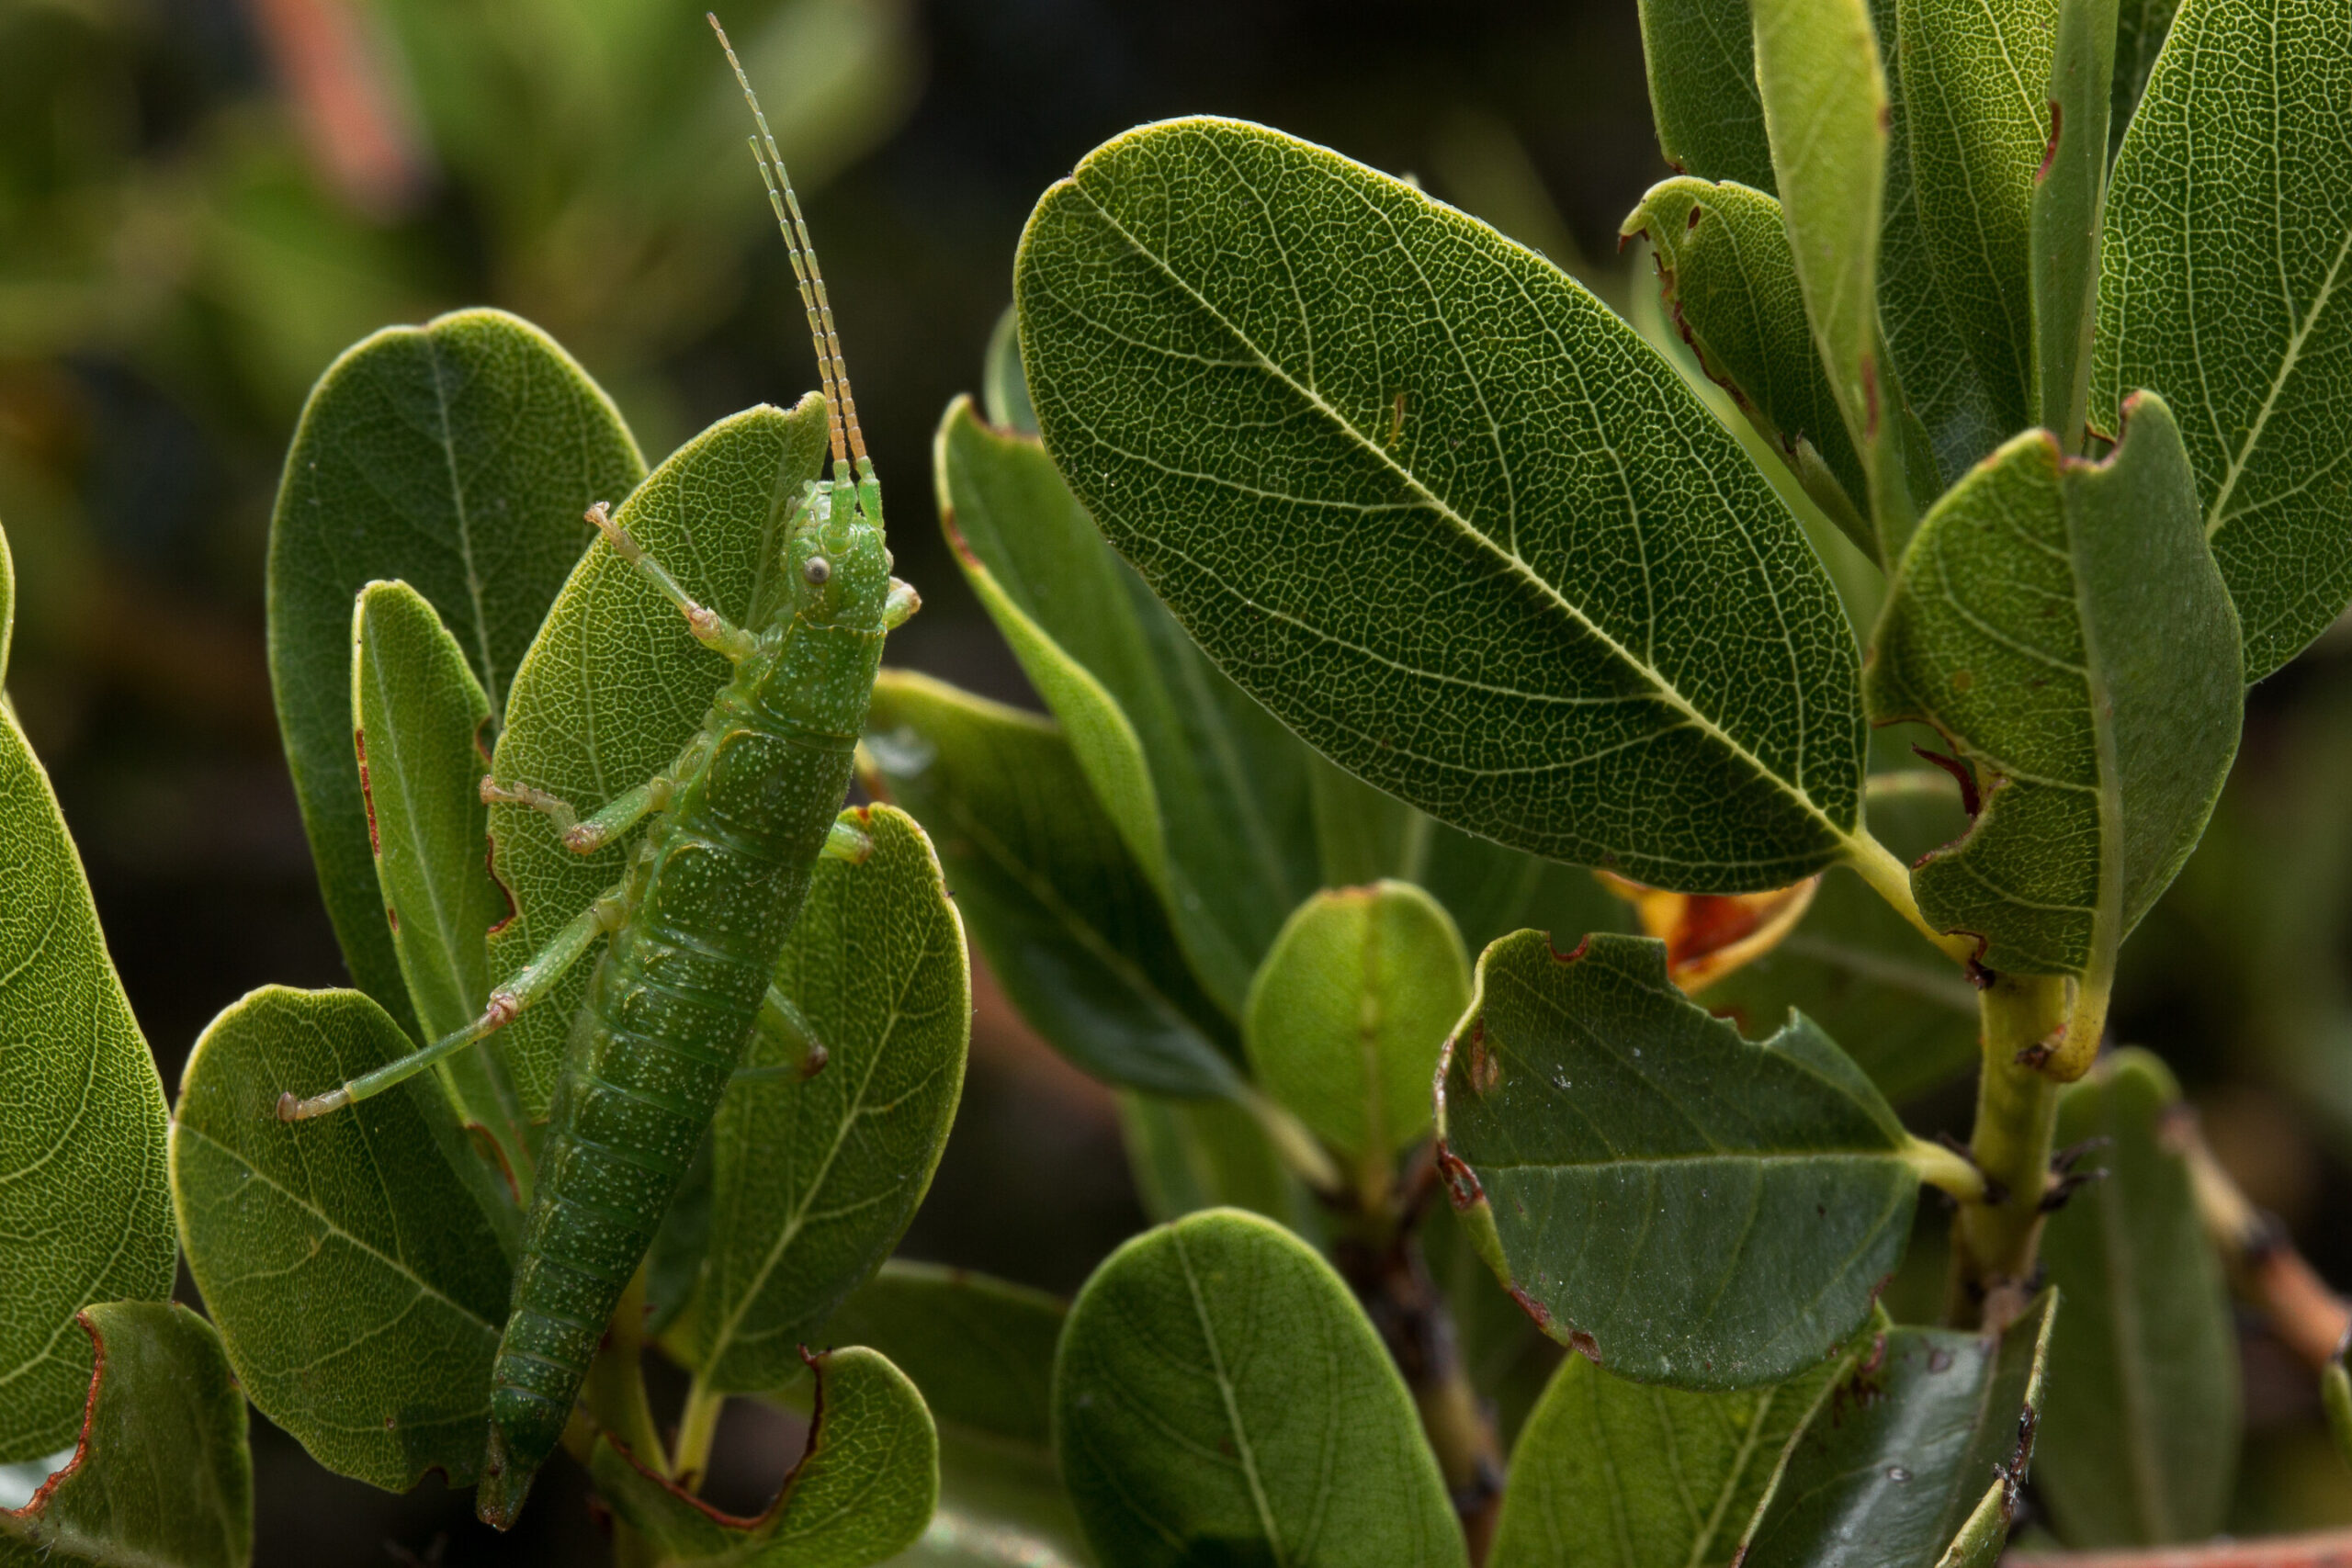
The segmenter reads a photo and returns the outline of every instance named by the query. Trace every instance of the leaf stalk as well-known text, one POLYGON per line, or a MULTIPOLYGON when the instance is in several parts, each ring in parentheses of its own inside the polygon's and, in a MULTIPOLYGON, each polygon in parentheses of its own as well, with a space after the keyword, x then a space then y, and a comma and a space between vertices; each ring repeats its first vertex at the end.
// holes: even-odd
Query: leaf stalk
POLYGON ((1977 950, 1975 942, 1964 936, 1936 931, 1922 916, 1912 891, 1908 869, 1864 827, 1849 837, 1847 862, 1864 881, 1935 946, 1958 964, 1973 963, 1977 950))

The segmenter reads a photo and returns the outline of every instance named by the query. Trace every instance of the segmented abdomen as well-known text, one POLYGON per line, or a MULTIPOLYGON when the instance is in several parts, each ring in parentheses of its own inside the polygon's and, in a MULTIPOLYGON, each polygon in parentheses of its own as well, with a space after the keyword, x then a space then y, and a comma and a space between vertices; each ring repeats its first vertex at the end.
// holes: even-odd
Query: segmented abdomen
POLYGON ((634 906, 593 973, 552 1108, 508 1321, 493 1368, 491 1416, 508 1459, 533 1468, 555 1448, 612 1312, 647 1250, 748 1041, 764 992, 805 897, 816 859, 847 790, 853 763, 850 739, 757 721, 723 733, 671 811, 650 829, 645 867, 631 880, 634 906))

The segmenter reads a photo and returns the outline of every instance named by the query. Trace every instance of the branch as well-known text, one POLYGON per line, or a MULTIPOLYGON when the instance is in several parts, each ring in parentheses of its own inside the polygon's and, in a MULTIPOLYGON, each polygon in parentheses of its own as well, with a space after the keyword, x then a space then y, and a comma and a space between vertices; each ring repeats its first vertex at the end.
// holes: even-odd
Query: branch
POLYGON ((2191 1546, 2131 1549, 2088 1552, 2007 1553, 2002 1560, 2002 1568, 2352 1568, 2352 1531, 2338 1531, 2245 1541, 2221 1540, 2191 1546))
POLYGON ((2294 1247, 2280 1222, 2252 1204, 2211 1154, 2203 1141, 2193 1111, 2183 1104, 2169 1113, 2163 1133, 2187 1161, 2199 1213, 2227 1262, 2241 1293, 2263 1314, 2276 1337, 2313 1370, 2325 1368, 2352 1327, 2352 1305, 2332 1290, 2294 1247))

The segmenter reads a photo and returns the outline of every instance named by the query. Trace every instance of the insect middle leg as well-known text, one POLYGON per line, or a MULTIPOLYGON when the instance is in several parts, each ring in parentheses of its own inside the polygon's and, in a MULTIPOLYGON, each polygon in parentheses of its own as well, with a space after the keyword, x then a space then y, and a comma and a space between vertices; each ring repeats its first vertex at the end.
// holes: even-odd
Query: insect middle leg
POLYGON ((441 1060, 482 1040, 547 997, 562 976, 604 937, 618 928, 626 918, 626 904, 617 886, 597 897, 511 977, 492 992, 483 1013, 471 1022, 425 1046, 318 1095, 300 1099, 288 1090, 278 1098, 276 1113, 283 1122, 305 1120, 330 1113, 389 1089, 441 1060))
POLYGON ((599 501, 584 514, 602 533, 616 552, 647 576, 657 589, 684 614, 695 638, 736 662, 750 656, 756 647, 756 638, 697 601, 610 515, 610 503, 599 501))
POLYGON ((527 784, 500 785, 491 774, 481 780, 480 795, 485 804, 517 804, 548 816, 558 825, 563 848, 576 853, 593 853, 623 835, 647 816, 668 807, 675 789, 673 776, 659 775, 616 797, 583 819, 568 801, 527 784))

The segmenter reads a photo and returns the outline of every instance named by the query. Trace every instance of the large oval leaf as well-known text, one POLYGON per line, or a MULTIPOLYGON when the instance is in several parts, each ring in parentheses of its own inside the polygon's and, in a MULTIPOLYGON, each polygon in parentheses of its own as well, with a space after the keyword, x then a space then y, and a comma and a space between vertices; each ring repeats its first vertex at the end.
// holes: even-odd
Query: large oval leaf
POLYGON ((1933 723, 1985 777, 1985 803, 1968 838, 1922 862, 1912 876, 1923 916, 1935 929, 1980 938, 1983 964, 1997 972, 2082 976, 2081 997, 2054 1071, 2078 1077, 2095 1053, 2119 946, 2195 848, 2235 753, 2243 705, 2235 618, 2200 530, 2179 429, 2161 399, 2143 395, 2112 458, 2096 465, 2064 458, 2048 432, 2021 434, 1946 495, 1919 528, 1880 627, 1869 685, 1874 717, 1933 723))
POLYGON ((1408 186, 1312 145, 1245 123, 1194 118, 1146 128, 1105 143, 1046 194, 1031 220, 1015 272, 1024 358, 1047 447, 1102 530, 1230 676, 1333 761, 1446 821, 1529 851, 1689 890, 1731 891, 1782 885, 1840 857, 1856 825, 1861 747, 1854 652, 1832 589, 1788 510, 1679 376, 1592 297, 1546 262, 1408 186))
POLYGON ((1788 1382, 1747 1391, 1703 1393, 1646 1387, 1614 1377, 1581 1356, 1569 1356, 1559 1367, 1515 1447, 1489 1568, 1731 1568, 1751 1519, 1781 1473, 1789 1448, 1870 1348, 1868 1342, 1849 1347, 1788 1382))
POLYGON ((886 671, 876 682, 862 759, 869 786, 909 808, 932 834, 990 969, 1027 1021, 1078 1066, 1113 1085, 1189 1098, 1229 1095, 1239 1088, 1235 1032, 1185 964, 1152 886, 1100 806, 1059 728, 1037 716, 979 699, 922 675, 886 671))
MULTIPOLYGON (((433 1040, 455 1032, 480 1015, 489 994, 487 933, 509 911, 487 863, 486 811, 477 786, 489 763, 482 749, 489 705, 458 646, 429 603, 405 583, 374 582, 359 592, 352 623, 352 702, 361 787, 387 922, 423 1036, 433 1040)), ((506 1068, 504 1038, 494 1035, 435 1066, 464 1117, 486 1132, 525 1197, 530 1187, 529 1126, 506 1068)))
POLYGON ((189 1265, 248 1398, 329 1469, 392 1491, 406 1491, 436 1467, 460 1485, 475 1477, 487 1433, 491 1362, 507 1314, 510 1276, 506 1256, 464 1170, 484 1165, 467 1149, 447 1098, 429 1076, 315 1121, 286 1124, 275 1113, 281 1091, 317 1092, 407 1053, 412 1043, 387 1014, 364 994, 264 987, 224 1010, 198 1041, 185 1072, 171 1142, 173 1190, 189 1265))
MULTIPOLYGON (((700 725, 729 667, 693 637, 682 615, 601 538, 578 561, 516 672, 493 767, 501 784, 534 785, 590 812, 667 766, 700 725)), ((788 412, 763 404, 719 422, 673 454, 617 511, 616 521, 700 601, 740 625, 756 624, 775 595, 783 532, 824 458, 825 420, 822 400, 812 393, 788 412)), ((514 915, 490 938, 491 974, 502 978, 521 965, 623 872, 626 842, 583 857, 562 849, 552 819, 523 806, 497 805, 489 811, 495 872, 514 901, 514 915)), ((505 1031, 508 1064, 526 1109, 544 1118, 576 1010, 593 966, 584 963, 505 1031)))
POLYGON ((327 908, 355 981, 413 1032, 415 1022, 383 913, 353 752, 349 634, 354 594, 369 580, 406 580, 443 615, 498 716, 541 617, 592 534, 581 516, 589 503, 628 495, 646 469, 619 412, 570 356, 535 326, 502 312, 476 309, 374 334, 339 357, 313 389, 290 447, 272 525, 267 567, 270 668, 288 757, 327 908))
MULTIPOLYGON (((107 953, 78 857, 46 775, 5 701, 0 703, 0 1273, 6 1306, 0 1313, 0 1463, 42 1459, 72 1445, 81 1422, 93 1369, 90 1340, 75 1324, 76 1314, 96 1302, 165 1298, 172 1286, 175 1247, 164 1161, 165 1117, 160 1081, 107 953)), ((13 581, 4 537, 0 539, 0 671, 5 671, 13 581)))
POLYGON ((130 1568, 166 1563, 175 1568, 245 1568, 252 1549, 253 1499, 244 1404, 212 1325, 178 1303, 119 1302, 95 1304, 82 1313, 79 1325, 96 1352, 96 1370, 77 1444, 70 1460, 19 1508, 0 1507, 0 1562, 14 1568, 130 1568))
POLYGON ((1289 908, 1317 886, 1305 749, 1206 660, 1130 568, 1110 550, 1035 436, 984 425, 967 398, 950 405, 936 437, 935 462, 942 521, 970 583, 1064 729, 1095 794, 1137 860, 1156 880, 1191 964, 1227 1011, 1238 1014, 1251 975, 1289 908))
POLYGON ((2352 400, 2352 163, 2346 105, 2352 102, 2352 5, 2346 0, 2185 0, 2121 145, 2106 210, 2092 392, 2092 423, 2114 432, 2127 395, 2143 388, 2161 392, 2179 413, 2207 533, 2243 622, 2245 678, 2259 680, 2292 658, 2352 601, 2352 532, 2344 520, 2351 489, 2343 411, 2352 400))
POLYGON ((1668 977, 1662 942, 1603 934, 1563 956, 1538 932, 1523 932, 1492 945, 1479 961, 1477 998, 1447 1049, 1438 1108, 1442 1164, 1490 1264, 1550 1332, 1623 1377, 1703 1390, 1778 1383, 1819 1360, 1860 1325, 1906 1243, 1919 1180, 1901 1123, 1865 1076, 1802 1014, 1760 1045, 1685 998, 1668 977))
POLYGON ((2061 1101, 2056 1141, 2064 1146, 2097 1141, 2077 1169, 2104 1177, 2078 1192, 2049 1223, 2041 1250, 2065 1304, 2051 1348, 2052 1385, 2043 1425, 2039 1484, 2063 1540, 2078 1550, 2201 1540, 2222 1526, 2232 1497, 2240 1435, 2239 1364, 2231 1307, 2219 1258, 2197 1211, 2189 1171, 2169 1124, 2181 1111, 2178 1088, 2159 1059, 2129 1048, 2105 1059, 2061 1101))
POLYGON ((1218 1209, 1132 1238, 1097 1270, 1073 1304, 1057 1355, 1054 1388, 1056 1443, 1080 1517, 1099 1559, 1126 1568, 1213 1562, 1287 1564, 1292 1568, 1463 1568, 1466 1551, 1434 1459, 1423 1440, 1412 1402, 1372 1325, 1330 1266, 1285 1229, 1255 1216, 1218 1209))
POLYGON ((962 928, 926 838, 906 814, 882 805, 845 814, 869 835, 874 849, 862 864, 823 860, 776 971, 776 982, 827 1053, 819 1069, 807 1071, 808 1042, 762 1029, 747 1049, 745 1067, 778 1075, 731 1086, 715 1119, 711 1242, 693 1306, 673 1341, 684 1345, 706 1386, 748 1393, 781 1387, 799 1375, 801 1341, 887 1258, 931 1183, 960 1098, 972 1010, 962 928))

